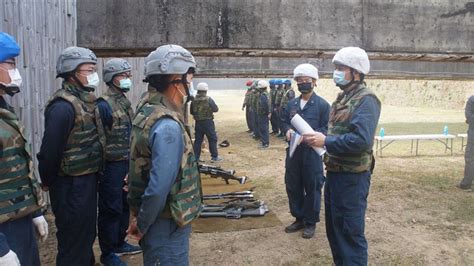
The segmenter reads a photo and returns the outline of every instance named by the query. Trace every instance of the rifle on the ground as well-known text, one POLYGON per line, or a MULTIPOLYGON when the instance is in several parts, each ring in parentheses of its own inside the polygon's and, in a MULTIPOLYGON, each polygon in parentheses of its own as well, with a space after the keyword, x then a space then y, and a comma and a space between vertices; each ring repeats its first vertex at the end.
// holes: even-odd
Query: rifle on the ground
POLYGON ((213 178, 217 178, 219 177, 224 179, 227 185, 228 183, 229 185, 229 179, 238 181, 240 184, 244 184, 246 182, 247 178, 246 176, 242 176, 238 177, 233 174, 235 174, 235 170, 225 170, 220 167, 209 165, 203 164, 199 164, 199 169, 200 173, 207 174, 211 176, 213 178))
POLYGON ((245 191, 240 191, 224 193, 216 194, 212 194, 204 195, 202 196, 203 200, 222 199, 228 198, 235 199, 251 199, 255 196, 253 196, 253 192, 252 190, 249 190, 245 191))
POLYGON ((224 217, 230 219, 238 219, 242 217, 250 217, 263 216, 269 211, 267 205, 263 201, 253 200, 235 200, 222 204, 204 205, 203 211, 201 212, 200 217, 224 217))

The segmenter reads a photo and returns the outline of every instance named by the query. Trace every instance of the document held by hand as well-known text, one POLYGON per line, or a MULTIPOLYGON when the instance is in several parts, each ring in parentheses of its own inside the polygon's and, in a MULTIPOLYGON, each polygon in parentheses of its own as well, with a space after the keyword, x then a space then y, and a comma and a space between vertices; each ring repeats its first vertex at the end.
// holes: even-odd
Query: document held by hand
MULTIPOLYGON (((296 114, 291 120, 291 124, 298 132, 301 135, 313 133, 315 132, 309 124, 298 114, 296 114)), ((318 155, 322 156, 326 151, 325 149, 317 147, 313 147, 313 148, 318 154, 318 155)))
POLYGON ((295 151, 297 146, 300 144, 302 137, 301 135, 296 132, 292 132, 290 141, 289 152, 289 156, 291 159, 295 151))

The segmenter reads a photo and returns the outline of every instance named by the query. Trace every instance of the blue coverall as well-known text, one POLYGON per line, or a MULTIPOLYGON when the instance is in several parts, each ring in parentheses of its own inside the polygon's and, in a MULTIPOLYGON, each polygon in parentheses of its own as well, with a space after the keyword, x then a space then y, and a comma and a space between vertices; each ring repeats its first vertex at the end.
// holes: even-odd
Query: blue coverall
MULTIPOLYGON (((361 173, 335 172, 328 171, 324 194, 326 230, 335 265, 367 265, 367 253, 368 245, 364 234, 365 222, 365 213, 367 206, 367 197, 369 192, 371 171, 366 171, 361 173)), ((374 136, 380 114, 380 107, 376 99, 371 96, 365 96, 361 101, 359 106, 353 111, 350 123, 352 131, 346 134, 334 136, 328 136, 325 141, 325 147, 330 154, 355 153, 359 153, 363 151, 372 149, 374 136)))
MULTIPOLYGON (((205 120, 195 120, 195 136, 194 149, 195 155, 197 160, 199 160, 201 152, 201 146, 205 135, 207 137, 209 144, 209 149, 212 158, 218 158, 217 142, 218 140, 213 119, 207 119, 205 120)), ((218 107, 212 98, 209 97, 209 104, 213 112, 218 112, 218 107)), ((192 106, 191 109, 191 114, 194 115, 192 106)))
POLYGON ((178 227, 174 220, 160 217, 166 203, 167 197, 178 174, 184 149, 184 142, 182 130, 178 123, 170 118, 162 118, 155 123, 150 131, 149 142, 151 146, 152 156, 152 167, 150 171, 150 178, 148 184, 142 197, 142 201, 137 218, 137 225, 143 237, 140 241, 140 245, 143 249, 144 265, 158 265, 157 262, 161 265, 188 265, 189 239, 191 228, 190 224, 183 227, 178 227))
MULTIPOLYGON (((289 206, 292 216, 308 225, 314 225, 320 221, 321 191, 325 179, 323 169, 322 158, 315 152, 313 148, 302 142, 296 149, 291 159, 288 153, 290 149, 286 148, 285 178, 286 189, 289 201, 289 206)), ((302 110, 300 107, 301 96, 289 101, 286 108, 283 108, 281 118, 283 133, 284 135, 291 128, 294 130, 290 122, 294 115, 298 114, 316 131, 326 134, 328 125, 330 106, 325 100, 313 92, 313 93, 302 110)))
POLYGON ((80 176, 59 176, 60 165, 63 153, 65 149, 69 135, 74 125, 75 117, 75 110, 70 103, 62 99, 57 99, 46 108, 45 115, 45 130, 38 158, 38 166, 42 184, 49 187, 49 192, 52 209, 55 216, 55 223, 57 228, 58 252, 56 259, 56 265, 91 265, 95 261, 92 248, 96 235, 97 205, 97 187, 98 173, 93 173, 80 176))
MULTIPOLYGON (((129 173, 129 160, 123 160, 121 161, 106 161, 103 174, 99 175, 98 208, 99 208, 98 219, 98 234, 99 242, 102 253, 101 257, 105 257, 111 253, 117 248, 123 246, 125 242, 126 232, 129 222, 129 207, 126 200, 127 194, 123 189, 125 176, 129 173)), ((111 129, 113 122, 112 109, 108 103, 103 99, 99 99, 97 103, 103 126, 111 129)), ((128 139, 130 138, 131 128, 131 122, 127 132, 128 139)))

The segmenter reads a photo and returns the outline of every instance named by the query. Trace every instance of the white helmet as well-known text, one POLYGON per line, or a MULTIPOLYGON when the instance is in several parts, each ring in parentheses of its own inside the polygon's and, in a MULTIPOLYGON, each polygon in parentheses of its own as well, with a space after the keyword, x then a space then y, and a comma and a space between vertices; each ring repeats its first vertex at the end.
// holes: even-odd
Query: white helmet
POLYGON ((265 88, 269 87, 269 82, 265 80, 259 80, 257 86, 259 88, 265 88))
POLYGON ((301 64, 296 67, 293 72, 293 77, 294 79, 298 77, 310 77, 314 79, 319 79, 318 70, 316 67, 311 64, 307 63, 303 64, 301 64))
POLYGON ((197 91, 208 91, 208 84, 204 82, 199 82, 201 83, 198 83, 197 87, 197 91))
POLYGON ((334 64, 338 64, 346 66, 351 68, 365 75, 369 73, 370 69, 370 64, 368 56, 366 52, 362 49, 358 47, 346 47, 339 50, 335 55, 332 61, 334 64))

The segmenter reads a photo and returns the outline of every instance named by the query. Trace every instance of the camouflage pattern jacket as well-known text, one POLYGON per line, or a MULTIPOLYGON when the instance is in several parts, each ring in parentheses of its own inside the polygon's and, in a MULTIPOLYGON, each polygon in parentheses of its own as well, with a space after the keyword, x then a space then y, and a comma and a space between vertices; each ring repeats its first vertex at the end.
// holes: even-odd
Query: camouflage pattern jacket
POLYGON ((24 217, 36 211, 45 205, 38 183, 34 175, 30 151, 30 147, 27 143, 23 128, 19 124, 18 118, 14 112, 12 107, 8 106, 0 95, 0 196, 0 223, 2 223, 24 217))
POLYGON ((211 106, 210 99, 208 96, 202 94, 198 93, 193 101, 192 100, 191 107, 191 113, 196 121, 206 120, 210 120, 214 118, 213 112, 214 112, 211 106))
POLYGON ((185 147, 181 160, 181 165, 175 181, 168 195, 167 202, 164 210, 160 216, 166 218, 173 218, 179 226, 183 226, 189 223, 198 216, 202 208, 201 204, 202 194, 200 177, 189 132, 185 128, 182 115, 174 109, 167 99, 153 88, 149 87, 147 96, 141 100, 132 123, 133 127, 132 129, 130 163, 129 186, 128 200, 132 213, 138 213, 144 192, 150 180, 150 176, 152 157, 152 152, 148 137, 153 126, 160 119, 166 117, 173 119, 179 124, 182 130, 185 147))
POLYGON ((66 147, 64 151, 59 176, 78 176, 95 173, 101 170, 103 162, 103 157, 102 148, 105 144, 105 136, 99 114, 95 104, 96 98, 92 92, 87 92, 67 82, 64 82, 62 88, 56 91, 49 101, 47 105, 48 106, 57 99, 61 98, 72 104, 75 112, 75 117, 74 126, 68 138, 66 147))
MULTIPOLYGON (((341 92, 334 103, 332 104, 329 118, 328 137, 331 136, 343 135, 350 132, 353 130, 350 124, 353 112, 359 107, 361 100, 365 97, 374 97, 380 107, 380 101, 374 93, 365 86, 365 84, 362 84, 347 93, 341 92)), ((371 148, 360 153, 340 153, 336 154, 326 153, 325 162, 327 171, 335 172, 345 172, 360 173, 371 169, 373 158, 372 150, 371 148)))
POLYGON ((108 161, 117 161, 128 160, 130 145, 129 131, 131 127, 131 120, 133 117, 133 112, 130 102, 122 92, 115 88, 110 88, 109 86, 102 97, 109 105, 112 111, 113 124, 111 128, 105 127, 106 144, 105 147, 105 159, 108 161))

